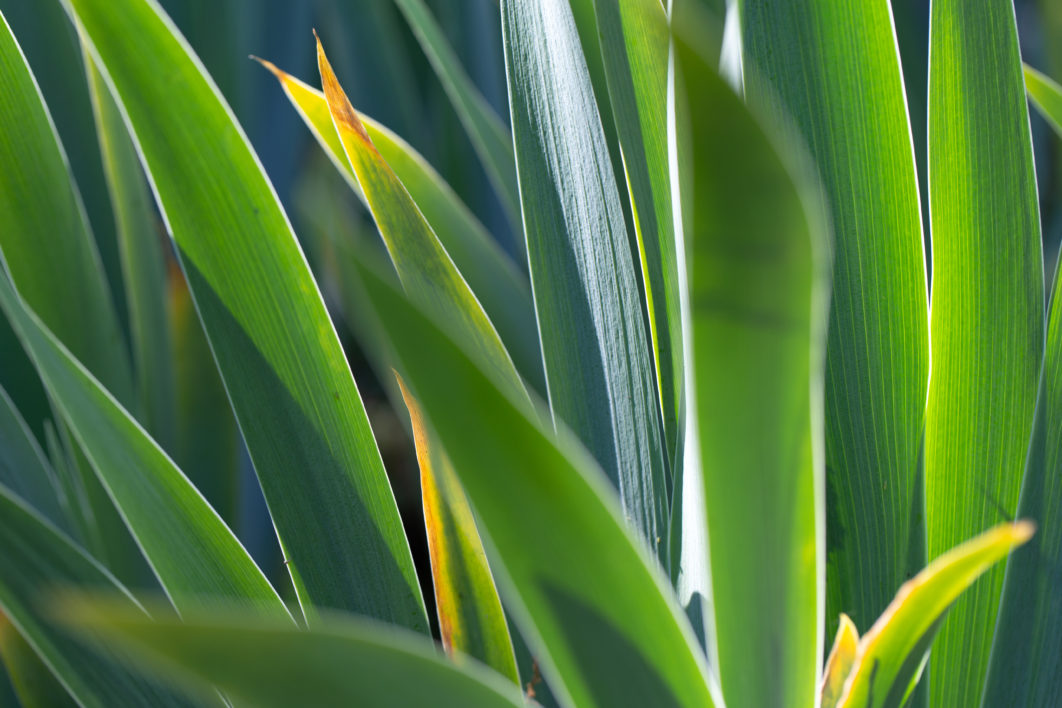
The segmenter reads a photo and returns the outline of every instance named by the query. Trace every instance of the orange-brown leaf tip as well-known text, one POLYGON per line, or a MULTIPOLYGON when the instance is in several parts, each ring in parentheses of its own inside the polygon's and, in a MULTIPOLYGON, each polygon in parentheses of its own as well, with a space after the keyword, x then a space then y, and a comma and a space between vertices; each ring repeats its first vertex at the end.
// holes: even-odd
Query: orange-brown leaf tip
POLYGON ((270 72, 279 80, 282 82, 288 77, 287 73, 280 69, 272 62, 253 55, 249 55, 249 58, 257 62, 270 72))
POLYGON ((318 62, 322 83, 322 87, 329 109, 338 129, 348 131, 357 136, 370 146, 374 146, 362 123, 341 86, 329 62, 319 37, 317 36, 318 62))

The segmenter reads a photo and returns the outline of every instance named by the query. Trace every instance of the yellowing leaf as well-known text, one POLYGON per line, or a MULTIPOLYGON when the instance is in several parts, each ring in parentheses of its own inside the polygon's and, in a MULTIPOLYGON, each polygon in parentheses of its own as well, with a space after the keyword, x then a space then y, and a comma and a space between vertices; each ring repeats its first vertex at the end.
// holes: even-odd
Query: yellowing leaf
POLYGON ((849 675, 854 664, 859 642, 858 632, 853 622, 846 614, 842 613, 832 649, 827 659, 821 689, 821 698, 822 708, 835 708, 844 686, 845 680, 849 675))

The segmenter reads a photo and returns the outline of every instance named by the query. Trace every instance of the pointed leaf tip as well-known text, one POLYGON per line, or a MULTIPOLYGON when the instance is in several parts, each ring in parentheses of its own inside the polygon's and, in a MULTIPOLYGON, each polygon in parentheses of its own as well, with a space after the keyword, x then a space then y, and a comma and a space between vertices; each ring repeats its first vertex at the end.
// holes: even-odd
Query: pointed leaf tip
POLYGON ((842 693, 845 681, 850 673, 854 664, 859 641, 859 637, 856 627, 847 614, 841 613, 839 625, 834 641, 833 646, 827 659, 820 690, 822 708, 834 708, 842 693))
POLYGON ((318 65, 321 78, 323 91, 337 127, 341 127, 351 131, 367 144, 375 148, 365 128, 340 84, 328 59, 319 36, 314 32, 317 42, 318 65))

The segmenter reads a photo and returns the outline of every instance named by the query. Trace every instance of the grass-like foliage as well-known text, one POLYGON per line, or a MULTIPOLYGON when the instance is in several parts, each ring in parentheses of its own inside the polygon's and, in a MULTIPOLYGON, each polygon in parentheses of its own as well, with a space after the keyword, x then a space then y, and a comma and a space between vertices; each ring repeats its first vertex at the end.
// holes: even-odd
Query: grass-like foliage
POLYGON ((736 0, 727 20, 694 0, 499 0, 509 125, 478 90, 424 0, 396 0, 485 172, 498 220, 518 235, 508 252, 424 157, 390 128, 358 111, 318 39, 319 89, 260 59, 379 231, 379 243, 339 237, 328 248, 333 300, 404 421, 417 458, 429 563, 419 575, 371 421, 316 277, 267 174, 218 87, 156 0, 38 0, 40 27, 59 16, 78 41, 121 271, 109 277, 52 116, 18 40, 0 13, 0 347, 0 657, 22 705, 200 705, 843 707, 1053 705, 1062 704, 1062 305, 1047 297, 1026 91, 1053 125, 1062 127, 1062 88, 1021 63, 1012 0, 934 0, 931 11, 927 183, 920 185, 889 0, 736 0), (283 573, 259 566, 235 533, 235 420, 283 552, 283 573))

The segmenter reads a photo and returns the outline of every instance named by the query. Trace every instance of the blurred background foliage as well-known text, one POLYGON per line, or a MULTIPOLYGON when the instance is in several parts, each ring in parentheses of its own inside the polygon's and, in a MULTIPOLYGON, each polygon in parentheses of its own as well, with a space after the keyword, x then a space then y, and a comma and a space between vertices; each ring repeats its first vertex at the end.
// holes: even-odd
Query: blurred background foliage
MULTIPOLYGON (((381 246, 372 219, 311 137, 272 76, 247 57, 252 54, 266 58, 299 78, 317 84, 312 27, 318 30, 355 107, 387 125, 423 154, 481 219, 503 247, 522 262, 510 226, 456 114, 394 0, 160 0, 224 94, 257 151, 296 229, 337 323, 390 475, 417 563, 428 570, 416 462, 403 418, 396 416, 345 325, 334 262, 335 243, 349 239, 366 248, 381 246)), ((175 457, 232 526, 276 584, 288 582, 264 504, 178 269, 170 267, 169 288, 177 366, 179 414, 175 457)), ((8 19, 39 82, 71 162, 123 321, 126 313, 113 218, 102 169, 78 40, 57 0, 0 0, 0 8, 8 19)), ((427 0, 474 83, 504 120, 508 113, 497 0, 427 0)), ((929 0, 892 0, 925 205, 925 167, 929 0)), ((1052 276, 1062 234, 1062 144, 1034 110, 1032 124, 1042 210, 1046 269, 1052 276)), ((1057 80, 1062 78, 1062 3, 1057 0, 1015 0, 1024 61, 1057 80)), ((39 382, 5 322, 0 324, 0 381, 46 446, 49 414, 39 382)), ((720 14, 725 0, 700 0, 720 14)), ((0 673, 0 697, 7 678, 0 673)), ((158 237, 168 245, 160 222, 158 237)))

